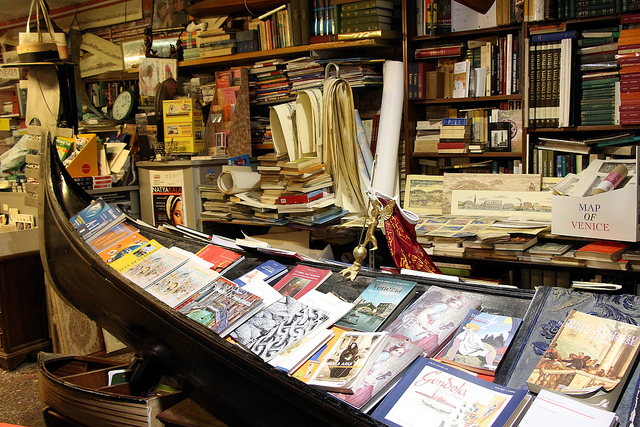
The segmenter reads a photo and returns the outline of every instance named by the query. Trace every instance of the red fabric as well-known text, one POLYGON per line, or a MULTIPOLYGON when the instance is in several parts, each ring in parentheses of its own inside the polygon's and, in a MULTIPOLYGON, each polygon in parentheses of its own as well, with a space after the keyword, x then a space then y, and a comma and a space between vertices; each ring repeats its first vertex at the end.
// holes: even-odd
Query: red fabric
MULTIPOLYGON (((394 204, 392 217, 384 221, 385 233, 391 255, 397 267, 419 271, 442 274, 441 272, 431 259, 424 249, 417 241, 415 229, 415 225, 407 221, 402 215, 397 204, 394 204)), ((377 197, 384 207, 391 201, 377 197)))

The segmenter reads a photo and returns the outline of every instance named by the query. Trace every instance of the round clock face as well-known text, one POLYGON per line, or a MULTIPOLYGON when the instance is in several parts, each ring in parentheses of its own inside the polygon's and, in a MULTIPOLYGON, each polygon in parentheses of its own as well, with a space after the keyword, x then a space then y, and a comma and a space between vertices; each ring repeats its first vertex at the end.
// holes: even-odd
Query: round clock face
POLYGON ((131 91, 125 90, 118 95, 113 105, 112 110, 112 115, 115 120, 125 120, 132 113, 134 106, 135 99, 133 94, 131 91))

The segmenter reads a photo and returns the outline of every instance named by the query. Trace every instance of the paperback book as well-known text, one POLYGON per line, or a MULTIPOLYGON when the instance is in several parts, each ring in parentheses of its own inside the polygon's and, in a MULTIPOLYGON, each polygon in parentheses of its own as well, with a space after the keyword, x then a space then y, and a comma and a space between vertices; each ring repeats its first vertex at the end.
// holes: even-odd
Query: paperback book
POLYGON ((311 290, 316 288, 328 278, 332 274, 331 270, 322 269, 301 265, 297 265, 273 286, 278 291, 284 296, 290 296, 296 299, 298 299, 311 290))
POLYGON ((225 336, 247 318, 263 307, 263 300, 258 296, 241 288, 220 275, 214 282, 209 292, 179 307, 178 311, 193 319, 222 336, 225 336))
POLYGON ((103 251, 109 247, 138 232, 138 229, 130 224, 124 223, 119 223, 114 226, 109 228, 93 238, 88 244, 94 252, 99 253, 103 251))
POLYGON ((465 425, 504 426, 526 395, 526 390, 515 390, 486 381, 452 367, 420 356, 372 414, 373 418, 395 427, 412 427, 465 425))
POLYGON ((83 224, 96 218, 101 214, 109 210, 109 206, 102 198, 98 198, 90 204, 77 214, 70 218, 70 221, 76 229, 83 224))
POLYGON ((388 335, 383 332, 362 332, 350 331, 344 333, 334 344, 323 361, 313 375, 308 384, 321 388, 328 391, 352 394, 360 385, 370 368, 377 359, 379 354, 388 335))
POLYGON ((141 258, 127 269, 121 272, 124 277, 130 280, 140 287, 145 288, 154 282, 186 262, 189 257, 165 247, 161 247, 145 258, 141 258))
POLYGON ((572 309, 527 381, 530 391, 537 393, 544 389, 557 391, 606 410, 613 411, 625 385, 626 380, 632 368, 640 347, 640 327, 611 319, 607 319, 578 311, 572 309))
POLYGON ((190 260, 179 267, 150 285, 145 290, 155 297, 169 306, 175 308, 179 306, 189 299, 204 291, 211 283, 219 277, 219 274, 204 266, 194 261, 190 260))
POLYGON ((239 345, 255 354, 264 360, 268 361, 297 342, 306 335, 311 333, 317 328, 324 324, 327 319, 326 315, 300 302, 289 296, 285 296, 279 300, 255 314, 232 332, 232 337, 239 345))
POLYGON ((308 383, 312 376, 326 357, 333 346, 343 334, 347 332, 346 330, 337 326, 333 326, 329 329, 333 332, 333 337, 323 346, 308 360, 301 365, 292 375, 293 377, 298 379, 303 382, 308 383))
POLYGON ((475 372, 493 375, 515 335, 522 321, 520 318, 490 314, 472 309, 468 313, 453 337, 444 348, 439 359, 444 362, 475 372))
POLYGON ((216 245, 211 244, 206 246, 196 253, 197 256, 214 265, 211 269, 221 274, 223 274, 246 258, 242 255, 216 245))
POLYGON ((480 301, 463 292, 432 286, 406 309, 384 330, 396 338, 406 339, 422 348, 427 357, 434 357, 460 325, 470 309, 477 309, 480 305, 480 301))
POLYGON ((365 332, 374 332, 385 328, 406 306, 414 295, 416 282, 400 280, 392 278, 377 277, 373 280, 354 302, 354 308, 335 324, 339 326, 365 332))
POLYGON ((140 248, 149 242, 148 239, 136 232, 127 236, 123 239, 101 251, 98 254, 105 262, 109 264, 123 257, 123 256, 140 248))
POLYGON ((114 260, 110 264, 110 266, 120 273, 128 269, 163 246, 155 240, 150 240, 140 247, 129 252, 114 260))
POLYGON ((118 224, 125 219, 124 213, 116 207, 112 207, 106 211, 92 217, 82 224, 77 227, 77 230, 80 235, 85 241, 90 242, 104 232, 118 224))
POLYGON ((287 272, 287 267, 273 260, 268 260, 240 277, 233 281, 240 286, 244 286, 248 283, 259 280, 269 283, 279 278, 287 272))

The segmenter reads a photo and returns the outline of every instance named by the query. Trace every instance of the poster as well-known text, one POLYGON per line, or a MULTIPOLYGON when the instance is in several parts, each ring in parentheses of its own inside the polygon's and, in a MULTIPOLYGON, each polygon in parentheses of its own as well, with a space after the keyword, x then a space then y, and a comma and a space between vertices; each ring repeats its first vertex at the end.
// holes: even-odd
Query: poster
POLYGON ((182 202, 184 198, 183 191, 183 179, 182 170, 173 170, 151 171, 151 183, 153 206, 153 212, 154 226, 167 223, 174 225, 184 225, 185 208, 182 202))
POLYGON ((144 96, 155 97, 157 85, 170 78, 175 78, 177 75, 177 59, 153 58, 141 58, 139 69, 140 93, 144 96))

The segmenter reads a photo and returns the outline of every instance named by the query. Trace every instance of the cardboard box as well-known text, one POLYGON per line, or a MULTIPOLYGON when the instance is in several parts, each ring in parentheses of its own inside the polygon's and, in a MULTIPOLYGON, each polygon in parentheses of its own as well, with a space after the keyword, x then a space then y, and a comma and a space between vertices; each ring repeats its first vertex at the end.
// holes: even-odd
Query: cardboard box
POLYGON ((550 231, 554 234, 608 240, 612 240, 633 242, 640 241, 640 232, 638 220, 638 205, 639 197, 637 185, 628 185, 623 188, 587 197, 552 196, 552 226, 550 231))
POLYGON ((98 156, 97 135, 93 134, 80 134, 76 136, 89 139, 86 144, 66 168, 71 177, 75 178, 84 177, 90 177, 99 175, 98 160, 98 156))

